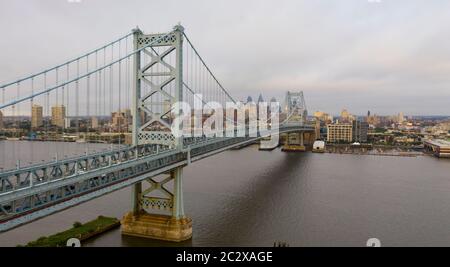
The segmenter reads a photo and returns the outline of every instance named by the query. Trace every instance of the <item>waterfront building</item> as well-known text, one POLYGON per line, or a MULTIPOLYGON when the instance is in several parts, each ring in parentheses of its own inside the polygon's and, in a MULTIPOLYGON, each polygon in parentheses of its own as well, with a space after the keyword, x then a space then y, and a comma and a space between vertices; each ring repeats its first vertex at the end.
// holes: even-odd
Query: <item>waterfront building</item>
POLYGON ((3 121, 3 114, 0 110, 0 128, 1 130, 4 126, 3 121))
POLYGON ((31 118, 31 127, 33 128, 37 128, 43 126, 43 107, 39 105, 34 104, 32 107, 31 118))
POLYGON ((432 127, 427 127, 427 131, 434 136, 440 136, 440 135, 444 136, 450 134, 450 121, 446 121, 437 124, 432 127))
POLYGON ((354 120, 352 123, 352 134, 353 138, 352 141, 355 142, 363 143, 367 143, 367 138, 369 126, 370 125, 366 122, 354 120))
POLYGON ((332 143, 344 142, 348 143, 352 142, 353 138, 352 124, 346 123, 334 123, 332 124, 328 124, 327 127, 327 142, 332 143))
POLYGON ((444 158, 450 158, 450 142, 448 141, 443 140, 439 139, 434 139, 432 140, 428 140, 424 141, 424 152, 427 153, 432 154, 437 157, 444 158))
POLYGON ((57 126, 61 128, 65 128, 66 109, 64 105, 59 105, 61 106, 53 106, 52 109, 52 125, 57 126))

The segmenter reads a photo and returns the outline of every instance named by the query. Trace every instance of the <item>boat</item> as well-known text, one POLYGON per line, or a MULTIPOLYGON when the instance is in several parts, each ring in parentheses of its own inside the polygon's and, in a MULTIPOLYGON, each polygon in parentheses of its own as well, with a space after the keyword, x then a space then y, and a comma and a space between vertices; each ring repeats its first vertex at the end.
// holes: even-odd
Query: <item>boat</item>
POLYGON ((312 152, 315 153, 324 153, 325 151, 325 142, 320 140, 318 140, 314 142, 312 152))

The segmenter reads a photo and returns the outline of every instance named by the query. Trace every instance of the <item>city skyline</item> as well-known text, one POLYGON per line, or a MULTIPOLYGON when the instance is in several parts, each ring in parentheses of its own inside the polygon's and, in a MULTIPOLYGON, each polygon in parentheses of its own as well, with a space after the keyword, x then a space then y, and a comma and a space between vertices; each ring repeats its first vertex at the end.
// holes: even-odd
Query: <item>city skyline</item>
POLYGON ((400 1, 387 1, 375 2, 354 0, 345 2, 311 1, 258 2, 254 1, 239 2, 239 10, 225 1, 208 2, 196 1, 187 3, 171 1, 156 1, 150 4, 140 1, 141 8, 136 16, 124 16, 118 21, 111 19, 132 7, 116 1, 108 1, 108 12, 99 13, 105 1, 73 3, 58 0, 40 3, 18 1, 1 3, 0 16, 12 23, 0 25, 5 35, 0 46, 0 56, 5 60, 0 64, 1 82, 6 82, 22 75, 63 61, 75 53, 81 54, 105 40, 111 40, 137 26, 154 31, 168 31, 167 27, 179 21, 194 38, 221 82, 235 95, 243 100, 250 93, 280 98, 285 90, 303 90, 308 98, 310 110, 325 110, 336 115, 344 105, 356 114, 365 114, 369 109, 380 115, 396 114, 400 111, 410 115, 450 115, 448 102, 450 83, 449 72, 450 47, 446 38, 450 31, 447 13, 450 3, 443 1, 424 2, 420 1, 408 1, 408 6, 400 1), (144 17, 147 4, 149 9, 171 8, 171 12, 144 17), (45 42, 34 43, 31 50, 29 39, 44 38, 45 42), (26 15, 19 17, 11 16, 19 11, 26 15), (97 31, 89 31, 95 21, 97 31), (203 6, 205 11, 194 12, 203 6), (50 26, 52 33, 45 31, 50 26))

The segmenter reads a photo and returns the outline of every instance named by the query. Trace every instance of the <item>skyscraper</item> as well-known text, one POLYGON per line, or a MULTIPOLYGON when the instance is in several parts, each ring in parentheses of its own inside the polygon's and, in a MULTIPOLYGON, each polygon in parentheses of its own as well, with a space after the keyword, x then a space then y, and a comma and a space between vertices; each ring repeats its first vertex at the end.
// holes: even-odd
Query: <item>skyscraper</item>
POLYGON ((95 116, 91 118, 91 128, 93 129, 97 129, 99 126, 99 122, 98 117, 95 117, 95 116))
POLYGON ((64 105, 60 105, 62 106, 53 106, 52 109, 52 125, 57 126, 61 128, 65 128, 66 109, 64 105))
POLYGON ((340 118, 342 122, 346 122, 349 123, 353 121, 354 119, 355 121, 355 117, 351 114, 345 109, 343 109, 341 113, 341 117, 340 118))
POLYGON ((261 93, 258 98, 258 102, 256 103, 260 104, 258 103, 264 102, 264 99, 261 93))
POLYGON ((43 107, 35 104, 32 106, 31 126, 33 128, 37 128, 42 126, 43 124, 43 107))
POLYGON ((398 123, 401 124, 405 121, 403 112, 400 112, 398 115, 398 123))
POLYGON ((115 112, 113 112, 111 116, 112 122, 111 126, 117 130, 123 131, 122 130, 126 131, 129 124, 130 124, 132 120, 131 111, 128 109, 126 109, 121 111, 115 112))

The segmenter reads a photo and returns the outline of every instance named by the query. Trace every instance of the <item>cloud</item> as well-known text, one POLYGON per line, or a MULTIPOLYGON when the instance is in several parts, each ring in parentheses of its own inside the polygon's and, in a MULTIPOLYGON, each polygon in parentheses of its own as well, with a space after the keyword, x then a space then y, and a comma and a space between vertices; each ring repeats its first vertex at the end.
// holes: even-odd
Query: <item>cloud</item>
POLYGON ((84 0, 79 4, 71 4, 64 0, 2 0, 0 4, 0 27, 3 37, 0 41, 0 80, 9 80, 57 63, 98 46, 121 35, 137 25, 147 32, 163 32, 179 21, 185 26, 188 34, 216 75, 232 94, 243 100, 248 95, 255 96, 261 92, 268 98, 274 96, 282 100, 285 90, 304 90, 310 110, 321 109, 335 114, 344 107, 357 114, 365 114, 369 108, 380 114, 403 112, 413 114, 450 114, 449 96, 450 75, 450 18, 448 14, 450 3, 445 0, 426 1, 402 0, 395 1, 383 0, 380 4, 362 0, 333 1, 329 0, 303 1, 294 0, 274 1, 249 0, 245 1, 229 0, 154 1, 84 0))

